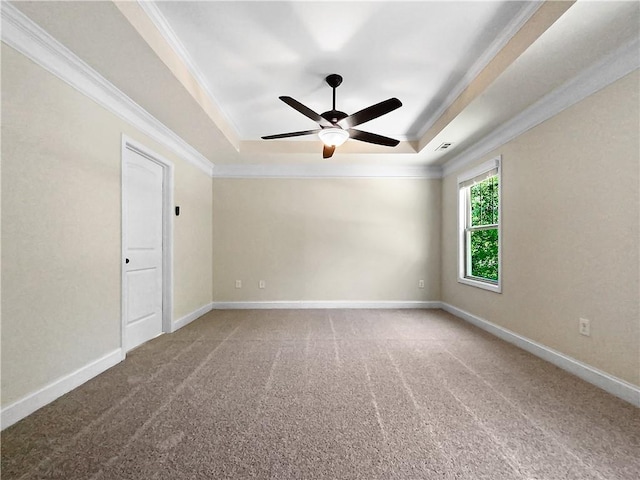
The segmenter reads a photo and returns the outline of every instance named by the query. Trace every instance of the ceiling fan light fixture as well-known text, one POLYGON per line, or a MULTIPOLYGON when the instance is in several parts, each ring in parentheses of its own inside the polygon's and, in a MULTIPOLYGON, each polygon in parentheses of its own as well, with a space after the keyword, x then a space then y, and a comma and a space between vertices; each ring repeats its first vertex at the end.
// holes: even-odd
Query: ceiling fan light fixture
POLYGON ((350 139, 373 144, 394 147, 401 143, 394 139, 380 135, 355 129, 353 127, 384 115, 402 106, 400 100, 394 97, 370 106, 350 115, 336 109, 336 88, 342 83, 342 77, 337 74, 332 74, 324 78, 333 91, 332 109, 321 114, 317 113, 303 104, 289 96, 280 96, 279 99, 297 111, 318 124, 319 129, 300 131, 264 136, 260 138, 267 140, 319 134, 318 135, 323 144, 323 159, 331 158, 336 148, 350 139))
POLYGON ((345 130, 338 127, 328 127, 322 129, 318 134, 322 142, 327 146, 332 146, 336 147, 342 145, 349 137, 349 133, 345 130))

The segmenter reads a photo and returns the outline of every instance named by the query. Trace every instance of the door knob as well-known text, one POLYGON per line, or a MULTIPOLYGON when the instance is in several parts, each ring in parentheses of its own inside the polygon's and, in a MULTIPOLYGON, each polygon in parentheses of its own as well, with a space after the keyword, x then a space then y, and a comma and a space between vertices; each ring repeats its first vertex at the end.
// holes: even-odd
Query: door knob
POLYGON ((127 264, 131 261, 127 258, 125 260, 126 265, 127 264))

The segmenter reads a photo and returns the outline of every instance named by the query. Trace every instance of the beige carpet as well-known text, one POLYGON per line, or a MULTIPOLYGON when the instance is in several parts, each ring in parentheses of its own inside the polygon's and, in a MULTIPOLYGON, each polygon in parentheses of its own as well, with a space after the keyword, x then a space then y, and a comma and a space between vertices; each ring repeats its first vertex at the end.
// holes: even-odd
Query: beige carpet
POLYGON ((164 335, 130 353, 127 360, 2 433, 2 479, 321 479, 640 479, 640 410, 522 351, 440 311, 323 310, 287 311, 215 311, 172 335, 164 335))

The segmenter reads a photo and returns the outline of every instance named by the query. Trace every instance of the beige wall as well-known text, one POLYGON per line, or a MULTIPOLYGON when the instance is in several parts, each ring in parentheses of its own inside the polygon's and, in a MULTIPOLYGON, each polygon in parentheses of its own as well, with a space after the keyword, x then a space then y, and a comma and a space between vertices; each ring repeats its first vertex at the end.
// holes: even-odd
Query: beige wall
POLYGON ((414 179, 215 179, 213 183, 214 201, 214 301, 418 301, 439 299, 440 225, 440 180, 414 179), (243 289, 235 289, 235 279, 243 280, 243 289), (266 290, 258 289, 258 280, 266 280, 266 290), (425 289, 417 289, 419 279, 425 279, 425 289))
POLYGON ((456 283, 456 174, 441 180, 411 179, 216 179, 212 179, 5 45, 2 49, 2 331, 1 350, 3 407, 120 347, 120 149, 122 132, 175 163, 175 201, 182 209, 174 224, 174 320, 215 301, 409 301, 442 300, 635 384, 640 384, 639 163, 639 108, 637 71, 477 161, 503 154, 503 294, 497 294, 456 283), (592 320, 592 337, 582 337, 577 334, 579 316, 592 320), (243 280, 243 289, 234 289, 235 279, 243 280), (258 280, 266 280, 266 290, 258 289, 258 280), (425 279, 425 289, 417 289, 418 279, 425 279))
POLYGON ((640 385, 640 284, 639 231, 640 209, 639 186, 640 119, 638 91, 639 79, 636 71, 524 134, 478 161, 486 160, 498 154, 502 154, 503 216, 503 294, 498 294, 456 283, 456 173, 443 180, 442 300, 502 326, 636 385, 640 385), (579 317, 591 319, 591 338, 578 335, 579 317))
POLYGON ((174 218, 174 294, 173 319, 177 320, 212 302, 213 275, 212 242, 212 206, 211 177, 185 162, 175 161, 174 201, 180 208, 180 215, 174 218))
POLYGON ((175 163, 175 202, 183 207, 183 213, 175 219, 174 250, 174 320, 211 302, 212 285, 211 256, 211 179, 66 84, 3 44, 2 49, 2 348, 2 407, 6 406, 120 347, 121 197, 121 138, 122 132, 175 163))

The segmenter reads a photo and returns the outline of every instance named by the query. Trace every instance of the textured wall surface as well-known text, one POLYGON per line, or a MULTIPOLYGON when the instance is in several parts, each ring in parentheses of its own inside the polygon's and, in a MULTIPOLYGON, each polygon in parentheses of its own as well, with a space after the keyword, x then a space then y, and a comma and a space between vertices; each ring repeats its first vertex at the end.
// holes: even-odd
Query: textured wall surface
POLYGON ((174 320, 210 303, 212 286, 211 253, 211 181, 208 176, 177 157, 71 87, 3 44, 2 55, 2 406, 7 405, 100 358, 120 346, 121 310, 121 134, 125 134, 173 162, 175 166, 175 201, 184 206, 183 213, 174 223, 174 320))
POLYGON ((440 180, 414 179, 215 179, 213 183, 214 201, 214 301, 335 301, 418 301, 439 299, 440 243, 440 180), (235 279, 243 280, 243 289, 235 289, 235 279), (425 289, 418 289, 419 279, 425 279, 425 289), (257 287, 260 280, 266 281, 266 288, 262 290, 257 287))
POLYGON ((639 231, 640 209, 639 186, 640 118, 638 92, 638 75, 636 71, 534 128, 478 161, 502 154, 503 234, 502 258, 503 266, 503 294, 498 294, 457 283, 457 172, 443 180, 443 226, 442 299, 446 302, 518 333, 636 385, 640 384, 640 272, 639 231), (591 319, 591 337, 578 335, 579 317, 591 319))

